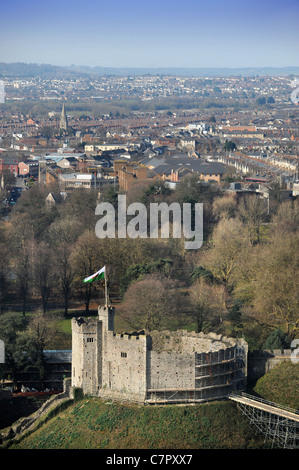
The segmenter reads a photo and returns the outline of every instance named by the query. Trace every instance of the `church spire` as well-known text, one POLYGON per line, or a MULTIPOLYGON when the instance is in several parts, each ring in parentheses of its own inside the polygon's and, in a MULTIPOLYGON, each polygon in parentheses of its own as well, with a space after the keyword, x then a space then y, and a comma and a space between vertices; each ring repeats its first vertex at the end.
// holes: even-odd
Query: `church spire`
POLYGON ((68 129, 67 117, 65 109, 65 104, 63 104, 61 113, 60 124, 60 130, 66 133, 68 129))

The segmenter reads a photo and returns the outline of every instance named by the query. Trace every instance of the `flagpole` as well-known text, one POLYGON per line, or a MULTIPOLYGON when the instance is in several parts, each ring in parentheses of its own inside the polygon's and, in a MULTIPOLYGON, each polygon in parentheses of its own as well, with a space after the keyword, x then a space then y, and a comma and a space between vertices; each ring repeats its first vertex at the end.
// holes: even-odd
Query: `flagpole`
POLYGON ((105 304, 107 308, 108 306, 108 291, 107 284, 106 269, 106 265, 105 267, 104 275, 105 287, 105 304))

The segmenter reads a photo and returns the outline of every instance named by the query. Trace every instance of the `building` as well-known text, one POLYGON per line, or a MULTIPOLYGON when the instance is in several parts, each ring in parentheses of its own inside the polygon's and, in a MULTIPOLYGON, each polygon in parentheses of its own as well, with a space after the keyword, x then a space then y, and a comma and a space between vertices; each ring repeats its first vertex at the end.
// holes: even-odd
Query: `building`
POLYGON ((43 350, 43 356, 44 374, 42 379, 40 376, 39 370, 35 367, 28 364, 27 368, 17 373, 17 389, 20 390, 24 387, 41 391, 46 389, 50 390, 61 391, 63 390, 63 382, 65 378, 71 377, 72 350, 43 350))
POLYGON ((116 185, 116 177, 107 175, 103 175, 95 172, 96 173, 64 173, 58 174, 58 178, 60 186, 61 191, 67 192, 71 190, 80 188, 89 190, 94 189, 101 190, 104 185, 116 185))
POLYGON ((292 192, 292 196, 295 197, 299 196, 299 181, 295 181, 293 184, 292 192))
POLYGON ((127 191, 137 182, 142 182, 148 180, 148 170, 146 166, 140 165, 136 163, 127 163, 123 161, 114 161, 114 167, 115 173, 118 179, 118 185, 120 191, 127 191))
POLYGON ((71 189, 79 188, 90 189, 95 188, 96 186, 95 176, 93 174, 73 173, 67 173, 63 174, 63 173, 58 175, 58 177, 60 185, 62 191, 67 191, 71 189))
POLYGON ((84 147, 84 152, 86 153, 102 151, 110 151, 121 150, 125 152, 128 151, 128 145, 122 142, 118 143, 116 142, 117 143, 113 143, 93 144, 86 144, 84 147))
POLYGON ((200 181, 201 180, 208 182, 215 182, 219 184, 220 184, 221 180, 225 173, 227 173, 227 169, 220 163, 212 162, 203 162, 199 170, 200 177, 200 181))
POLYGON ((98 318, 72 318, 72 386, 81 388, 85 394, 102 397, 130 400, 148 404, 165 403, 193 403, 225 398, 231 392, 245 390, 247 378, 247 343, 242 339, 238 340, 211 333, 207 335, 192 333, 185 331, 167 332, 137 332, 129 334, 115 334, 114 329, 114 306, 98 307, 98 318))
POLYGON ((60 130, 65 133, 69 132, 68 131, 68 124, 67 117, 65 109, 65 104, 63 104, 61 113, 60 122, 60 130))
POLYGON ((190 157, 184 154, 176 154, 172 156, 154 157, 142 160, 141 163, 143 164, 155 174, 165 181, 177 182, 186 175, 196 173, 199 175, 199 179, 208 182, 215 182, 220 183, 223 176, 228 170, 221 163, 204 161, 198 158, 190 157))
POLYGON ((2 173, 6 171, 9 171, 14 174, 14 176, 18 177, 19 173, 19 170, 18 161, 13 159, 7 158, 5 158, 0 159, 0 173, 2 173))
POLYGON ((48 208, 52 208, 56 206, 58 204, 62 202, 66 199, 67 195, 68 194, 64 192, 56 193, 50 192, 46 198, 45 201, 47 209, 48 208))
POLYGON ((59 168, 70 169, 76 169, 78 165, 78 160, 76 157, 72 156, 67 156, 61 159, 62 160, 57 161, 57 166, 61 167, 59 168))
POLYGON ((38 178, 39 170, 39 163, 36 161, 24 161, 26 162, 21 162, 18 164, 19 176, 25 177, 30 176, 28 177, 38 178))
POLYGON ((180 141, 181 145, 184 147, 192 147, 194 150, 196 145, 196 140, 190 137, 182 137, 180 141))

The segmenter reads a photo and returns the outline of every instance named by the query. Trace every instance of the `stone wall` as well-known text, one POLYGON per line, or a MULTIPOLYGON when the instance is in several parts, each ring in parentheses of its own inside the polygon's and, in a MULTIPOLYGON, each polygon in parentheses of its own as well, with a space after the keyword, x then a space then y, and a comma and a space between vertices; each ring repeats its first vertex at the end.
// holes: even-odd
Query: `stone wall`
POLYGON ((33 432, 36 428, 38 424, 41 419, 45 418, 48 413, 58 407, 61 407, 63 403, 72 403, 73 399, 73 389, 71 386, 71 378, 64 379, 63 388, 63 392, 57 395, 53 395, 33 414, 18 421, 10 428, 8 432, 4 434, 0 434, 0 445, 2 445, 9 441, 14 440, 18 440, 26 433, 33 432))
POLYGON ((292 361, 292 350, 290 349, 285 350, 276 350, 252 351, 248 353, 248 380, 253 381, 257 380, 263 376, 267 372, 280 363, 284 361, 292 361))
POLYGON ((176 389, 195 388, 195 355, 187 353, 180 353, 168 351, 156 352, 158 351, 149 351, 148 356, 149 365, 148 369, 149 369, 147 388, 156 390, 169 389, 176 389))
POLYGON ((143 400, 145 396, 146 384, 146 367, 147 363, 146 358, 148 341, 146 335, 126 335, 116 334, 111 331, 107 331, 105 338, 105 345, 103 365, 103 381, 102 388, 108 391, 127 394, 139 400, 143 400))

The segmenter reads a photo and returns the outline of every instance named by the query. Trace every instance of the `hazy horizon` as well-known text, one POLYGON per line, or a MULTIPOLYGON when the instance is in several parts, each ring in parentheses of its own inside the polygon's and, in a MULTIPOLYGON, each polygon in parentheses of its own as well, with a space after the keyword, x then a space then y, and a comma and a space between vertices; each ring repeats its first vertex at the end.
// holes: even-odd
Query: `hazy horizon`
POLYGON ((177 0, 126 1, 114 0, 108 2, 92 0, 54 0, 50 3, 33 0, 24 1, 16 0, 12 3, 5 2, 1 7, 0 32, 0 62, 9 63, 21 62, 25 63, 44 64, 70 67, 73 63, 78 67, 151 68, 260 68, 273 67, 278 68, 299 66, 298 46, 299 42, 299 0, 258 0, 247 2, 212 0, 186 0, 182 3, 177 0))

